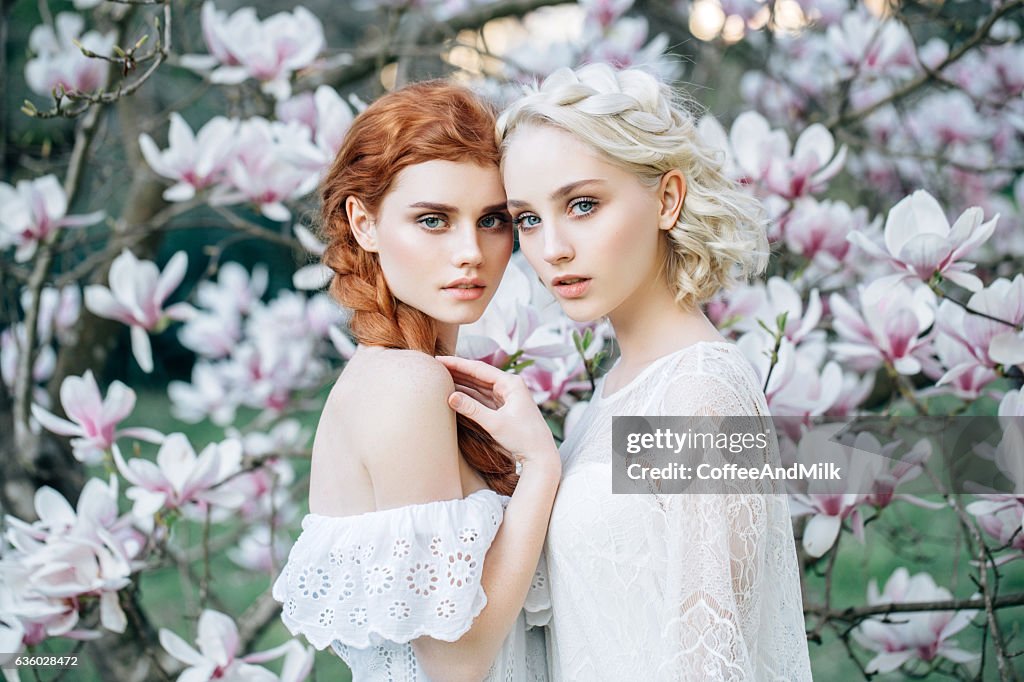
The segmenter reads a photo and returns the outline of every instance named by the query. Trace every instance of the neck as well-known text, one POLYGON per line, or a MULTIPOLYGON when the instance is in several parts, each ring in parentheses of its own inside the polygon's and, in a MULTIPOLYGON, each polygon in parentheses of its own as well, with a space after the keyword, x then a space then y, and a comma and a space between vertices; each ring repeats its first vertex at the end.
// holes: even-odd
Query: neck
POLYGON ((459 329, 459 325, 453 324, 446 324, 438 322, 436 327, 440 344, 444 348, 446 353, 455 354, 457 340, 459 329))
POLYGON ((696 306, 684 307, 677 303, 668 286, 656 277, 649 285, 640 289, 608 315, 621 351, 621 364, 627 368, 644 366, 657 358, 700 341, 721 341, 725 339, 715 328, 700 309, 696 306))

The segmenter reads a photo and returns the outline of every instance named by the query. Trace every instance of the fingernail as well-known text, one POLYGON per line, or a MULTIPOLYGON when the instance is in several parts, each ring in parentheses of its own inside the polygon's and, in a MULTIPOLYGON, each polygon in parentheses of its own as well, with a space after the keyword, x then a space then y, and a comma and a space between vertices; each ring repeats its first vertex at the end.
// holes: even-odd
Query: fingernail
POLYGON ((460 406, 462 402, 462 398, 461 394, 455 393, 450 396, 449 401, 450 406, 454 409, 456 409, 460 406))

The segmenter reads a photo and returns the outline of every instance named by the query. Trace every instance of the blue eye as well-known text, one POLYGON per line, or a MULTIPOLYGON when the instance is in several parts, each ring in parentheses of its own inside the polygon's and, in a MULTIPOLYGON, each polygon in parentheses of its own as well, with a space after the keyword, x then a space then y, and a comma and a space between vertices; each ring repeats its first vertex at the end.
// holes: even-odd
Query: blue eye
POLYGON ((448 222, 444 217, 435 215, 427 215, 417 221, 419 223, 429 230, 436 230, 444 226, 448 222))
POLYGON ((499 214, 494 214, 483 217, 478 223, 479 227, 489 230, 496 230, 504 228, 509 221, 509 220, 506 216, 499 214))
POLYGON ((525 213, 514 218, 513 223, 516 229, 521 232, 528 232, 541 223, 539 216, 525 213))
POLYGON ((570 205, 570 209, 574 215, 579 216, 587 215, 593 212, 596 206, 596 201, 588 198, 583 198, 575 201, 570 205))

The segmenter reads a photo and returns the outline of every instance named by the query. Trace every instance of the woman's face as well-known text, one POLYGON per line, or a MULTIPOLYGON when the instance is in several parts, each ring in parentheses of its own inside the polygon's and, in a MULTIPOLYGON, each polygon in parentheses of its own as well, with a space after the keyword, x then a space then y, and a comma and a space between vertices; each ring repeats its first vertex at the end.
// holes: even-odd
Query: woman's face
POLYGON ((503 159, 504 182, 510 212, 517 228, 521 250, 547 288, 555 295, 567 315, 575 321, 590 321, 609 314, 647 294, 651 287, 659 286, 659 270, 664 244, 659 228, 661 205, 658 189, 644 186, 633 174, 610 163, 570 133, 551 126, 531 125, 514 132, 503 159))
POLYGON ((513 234, 499 171, 495 166, 481 166, 474 163, 434 160, 406 167, 399 173, 382 201, 375 217, 364 215, 362 221, 350 212, 350 221, 362 246, 377 252, 386 282, 396 298, 447 326, 473 322, 480 317, 499 284, 513 248, 513 234))

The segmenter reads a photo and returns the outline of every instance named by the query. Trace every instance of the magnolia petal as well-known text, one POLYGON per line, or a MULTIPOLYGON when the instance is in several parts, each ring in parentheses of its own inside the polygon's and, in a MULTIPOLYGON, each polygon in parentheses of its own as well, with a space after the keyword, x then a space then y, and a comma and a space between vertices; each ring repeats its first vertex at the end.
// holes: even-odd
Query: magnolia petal
POLYGON ((101 622, 104 627, 113 632, 122 633, 126 630, 127 621, 126 616, 119 603, 118 593, 111 591, 105 591, 101 594, 100 601, 100 605, 101 609, 100 614, 101 622))
POLYGON ((841 528, 841 519, 837 516, 818 514, 809 520, 804 530, 803 546, 809 555, 816 558, 824 555, 834 544, 841 528))
POLYGON ((153 299, 159 307, 182 281, 187 271, 188 263, 187 253, 183 251, 177 251, 168 262, 166 266, 160 275, 155 289, 153 293, 153 299))
POLYGON ((117 431, 117 437, 124 437, 133 438, 147 442, 159 444, 163 442, 165 435, 155 429, 144 427, 131 427, 117 431))
POLYGON ((197 640, 203 654, 221 667, 226 666, 235 658, 238 646, 238 633, 236 624, 229 616, 211 609, 207 609, 202 612, 198 624, 198 635, 197 640))
POLYGON ((980 291, 983 287, 982 281, 976 276, 970 273, 957 270, 946 270, 942 273, 944 278, 951 281, 969 291, 974 292, 980 291))
POLYGON ((322 264, 311 264, 299 268, 293 275, 292 280, 293 286, 297 289, 305 291, 314 291, 322 289, 330 283, 333 277, 334 273, 330 268, 322 264))
POLYGON ((159 640, 164 649, 173 657, 191 666, 198 666, 209 665, 211 668, 210 672, 213 672, 213 664, 198 652, 186 643, 183 639, 173 632, 165 628, 161 628, 159 632, 159 640))
POLYGON ((990 358, 997 363, 1004 365, 1015 365, 1024 364, 1024 334, 1012 331, 1002 333, 992 338, 988 351, 990 358))
POLYGON ((163 192, 162 197, 169 202, 181 202, 190 200, 196 195, 195 186, 185 182, 181 182, 172 186, 163 192))
POLYGON ((130 329, 131 344, 133 355, 142 370, 147 373, 151 373, 154 369, 152 354, 152 350, 149 338, 148 333, 144 328, 133 324, 130 329))
POLYGON ((125 323, 131 323, 131 316, 127 308, 115 299, 109 289, 101 285, 89 285, 84 288, 84 298, 86 308, 99 317, 116 320, 125 323))
POLYGON ((914 652, 911 650, 881 653, 870 661, 865 668, 865 672, 872 673, 880 672, 883 673, 890 672, 897 669, 904 663, 914 656, 914 652))
POLYGON ((36 404, 31 404, 31 410, 32 416, 47 430, 58 435, 69 436, 82 436, 84 432, 82 428, 78 425, 54 415, 36 404))

